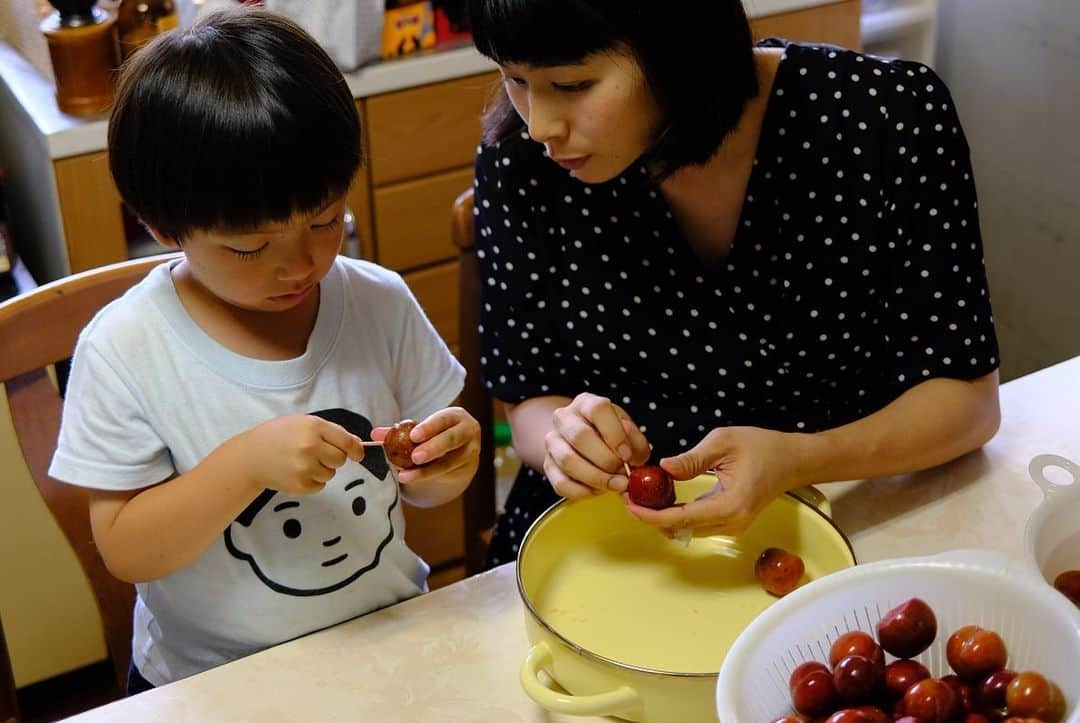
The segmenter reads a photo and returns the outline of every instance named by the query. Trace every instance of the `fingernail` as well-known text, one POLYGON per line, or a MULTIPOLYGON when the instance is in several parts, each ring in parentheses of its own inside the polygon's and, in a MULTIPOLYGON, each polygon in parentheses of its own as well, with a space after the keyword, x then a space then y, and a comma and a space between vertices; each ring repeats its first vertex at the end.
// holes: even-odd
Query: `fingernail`
POLYGON ((428 460, 428 456, 425 452, 419 451, 414 451, 411 457, 413 463, 418 465, 423 464, 428 460))
POLYGON ((632 453, 630 448, 627 444, 623 443, 618 447, 617 451, 619 455, 622 460, 627 461, 631 458, 632 453))
POLYGON ((626 491, 628 484, 627 478, 622 476, 614 476, 609 479, 607 487, 611 490, 620 493, 626 491))

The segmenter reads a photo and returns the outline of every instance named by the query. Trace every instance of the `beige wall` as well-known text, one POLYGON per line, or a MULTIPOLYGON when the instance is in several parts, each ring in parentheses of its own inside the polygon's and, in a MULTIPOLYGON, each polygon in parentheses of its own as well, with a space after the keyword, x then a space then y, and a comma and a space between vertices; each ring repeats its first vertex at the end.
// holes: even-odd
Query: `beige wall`
POLYGON ((972 151, 989 280, 1001 351, 1003 381, 1080 354, 1080 305, 1077 301, 1077 277, 1080 272, 1080 206, 1077 202, 1080 179, 1080 95, 1076 81, 1080 70, 1080 4, 1073 0, 940 0, 937 69, 952 90, 972 151))
POLYGON ((100 618, 88 583, 74 554, 42 501, 23 461, 12 429, 6 396, 0 388, 0 609, 17 685, 21 687, 103 659, 106 653, 100 618))

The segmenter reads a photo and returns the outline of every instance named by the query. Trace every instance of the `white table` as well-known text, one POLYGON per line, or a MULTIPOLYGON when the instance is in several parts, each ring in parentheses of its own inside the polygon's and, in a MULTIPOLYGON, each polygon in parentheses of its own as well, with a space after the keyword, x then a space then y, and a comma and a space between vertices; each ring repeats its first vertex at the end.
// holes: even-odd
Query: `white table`
MULTIPOLYGON (((528 649, 513 565, 506 566, 373 614, 285 644, 182 681, 88 712, 74 719, 83 723, 248 721, 270 723, 301 721, 377 721, 381 723, 432 721, 585 721, 547 713, 526 697, 518 683, 518 668, 528 649)), ((961 546, 997 549, 1017 558, 1023 554, 1023 525, 1043 494, 1027 475, 1027 464, 1034 455, 1051 451, 1080 461, 1080 357, 1003 385, 1002 394, 1003 423, 1000 432, 983 450, 941 467, 918 474, 822 486, 832 502, 835 520, 849 535, 860 561, 931 553, 961 546)))

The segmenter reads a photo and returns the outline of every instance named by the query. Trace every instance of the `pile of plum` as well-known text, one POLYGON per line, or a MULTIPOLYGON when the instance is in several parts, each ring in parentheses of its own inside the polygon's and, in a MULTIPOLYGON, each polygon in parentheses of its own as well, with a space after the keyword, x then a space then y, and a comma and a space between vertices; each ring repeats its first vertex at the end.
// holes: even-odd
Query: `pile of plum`
POLYGON ((927 668, 913 658, 929 648, 937 634, 937 620, 929 605, 914 597, 887 612, 876 625, 877 639, 862 630, 843 634, 830 646, 829 665, 816 661, 802 663, 790 674, 789 683, 795 713, 776 719, 775 723, 894 723, 1056 723, 1064 717, 1065 702, 1058 686, 1036 671, 1017 672, 1007 668, 1007 646, 996 632, 969 624, 953 632, 947 640, 946 657, 953 673, 935 679, 927 668), (886 665, 885 652, 897 658, 886 665))

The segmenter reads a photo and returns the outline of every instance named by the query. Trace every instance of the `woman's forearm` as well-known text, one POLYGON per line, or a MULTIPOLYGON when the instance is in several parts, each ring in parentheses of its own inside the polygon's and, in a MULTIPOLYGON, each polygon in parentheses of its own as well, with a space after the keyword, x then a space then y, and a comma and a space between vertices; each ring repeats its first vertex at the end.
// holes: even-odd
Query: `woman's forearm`
POLYGON ((518 457, 529 466, 542 472, 546 453, 545 437, 554 427, 552 416, 556 409, 567 406, 572 402, 571 398, 559 396, 534 397, 517 404, 505 403, 507 418, 511 426, 513 447, 518 457))
POLYGON ((946 462, 981 446, 992 438, 999 426, 998 375, 997 371, 973 381, 932 379, 909 390, 884 408, 858 421, 820 433, 795 435, 798 461, 797 477, 799 484, 868 478, 915 471, 946 462))

